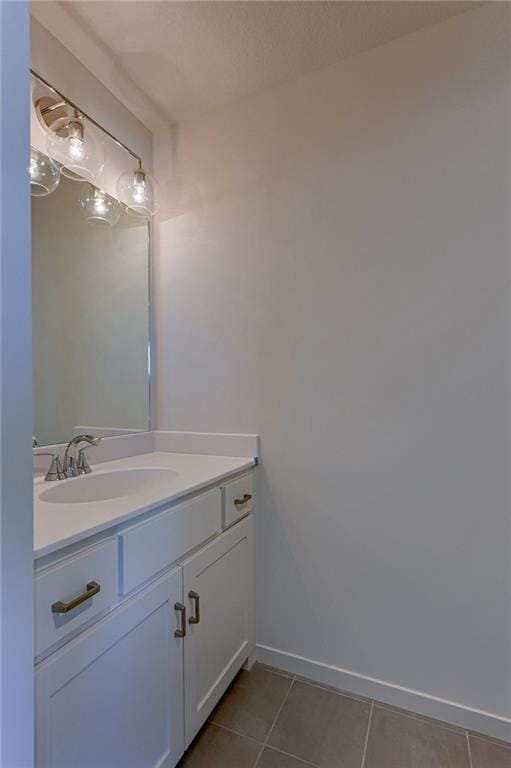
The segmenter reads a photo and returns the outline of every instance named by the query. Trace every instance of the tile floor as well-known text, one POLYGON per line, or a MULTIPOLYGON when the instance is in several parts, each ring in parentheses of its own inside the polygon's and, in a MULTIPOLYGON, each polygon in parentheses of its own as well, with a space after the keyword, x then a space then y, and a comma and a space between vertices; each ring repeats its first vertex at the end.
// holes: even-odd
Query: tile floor
POLYGON ((249 672, 241 671, 179 764, 179 768, 511 768, 511 744, 506 744, 375 702, 350 696, 257 664, 249 672))

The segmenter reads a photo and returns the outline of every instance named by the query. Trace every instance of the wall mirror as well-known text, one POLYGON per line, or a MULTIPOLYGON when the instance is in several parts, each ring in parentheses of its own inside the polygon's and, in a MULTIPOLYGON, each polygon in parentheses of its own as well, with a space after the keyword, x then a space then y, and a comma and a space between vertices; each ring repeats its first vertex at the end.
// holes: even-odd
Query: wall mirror
MULTIPOLYGON (((133 155, 103 135, 105 163, 103 178, 86 181, 77 174, 71 179, 61 171, 61 164, 57 162, 49 170, 57 169, 57 184, 32 195, 33 342, 34 435, 40 445, 68 442, 72 436, 84 432, 105 436, 148 430, 150 426, 149 402, 150 352, 149 279, 149 224, 147 218, 129 214, 116 198, 109 175, 116 178, 127 167, 133 166, 133 155)), ((35 157, 45 175, 49 140, 34 106, 32 120, 32 165, 35 157)), ((33 76, 33 104, 45 104, 45 96, 54 97, 53 90, 33 76)))

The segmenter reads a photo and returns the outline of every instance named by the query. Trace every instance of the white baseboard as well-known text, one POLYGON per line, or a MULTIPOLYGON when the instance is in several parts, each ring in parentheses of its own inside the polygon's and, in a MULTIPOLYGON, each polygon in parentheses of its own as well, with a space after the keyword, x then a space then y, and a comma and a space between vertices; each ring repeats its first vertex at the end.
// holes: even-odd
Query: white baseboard
POLYGON ((384 681, 368 677, 340 668, 267 646, 259 644, 256 647, 256 657, 260 662, 309 679, 320 684, 326 685, 361 696, 377 700, 387 704, 401 708, 505 741, 511 741, 511 719, 465 706, 461 704, 432 696, 426 693, 409 689, 384 681))

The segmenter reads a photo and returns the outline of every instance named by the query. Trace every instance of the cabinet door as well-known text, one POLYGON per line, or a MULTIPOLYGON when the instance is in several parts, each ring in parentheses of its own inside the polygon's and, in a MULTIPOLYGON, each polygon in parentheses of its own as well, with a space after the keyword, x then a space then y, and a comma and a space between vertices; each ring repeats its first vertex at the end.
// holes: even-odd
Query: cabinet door
POLYGON ((252 517, 248 517, 194 555, 183 564, 183 575, 184 601, 187 606, 188 629, 185 647, 185 746, 188 746, 242 665, 253 649, 253 566, 252 517))
POLYGON ((36 670, 36 764, 40 768, 173 768, 184 750, 183 691, 183 639, 174 635, 180 626, 181 616, 174 604, 182 602, 182 572, 178 568, 129 601, 39 665, 36 670))

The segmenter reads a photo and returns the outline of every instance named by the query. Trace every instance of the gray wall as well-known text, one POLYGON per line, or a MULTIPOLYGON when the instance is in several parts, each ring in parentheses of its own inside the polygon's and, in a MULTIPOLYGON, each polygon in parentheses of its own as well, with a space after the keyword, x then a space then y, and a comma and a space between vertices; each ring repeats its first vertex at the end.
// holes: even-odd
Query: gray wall
POLYGON ((257 557, 258 573, 258 639, 261 644, 511 719, 511 600, 509 482, 510 348, 509 215, 510 211, 509 50, 508 5, 491 4, 179 127, 172 194, 162 222, 157 306, 158 428, 261 433, 263 463, 259 476, 257 557))

